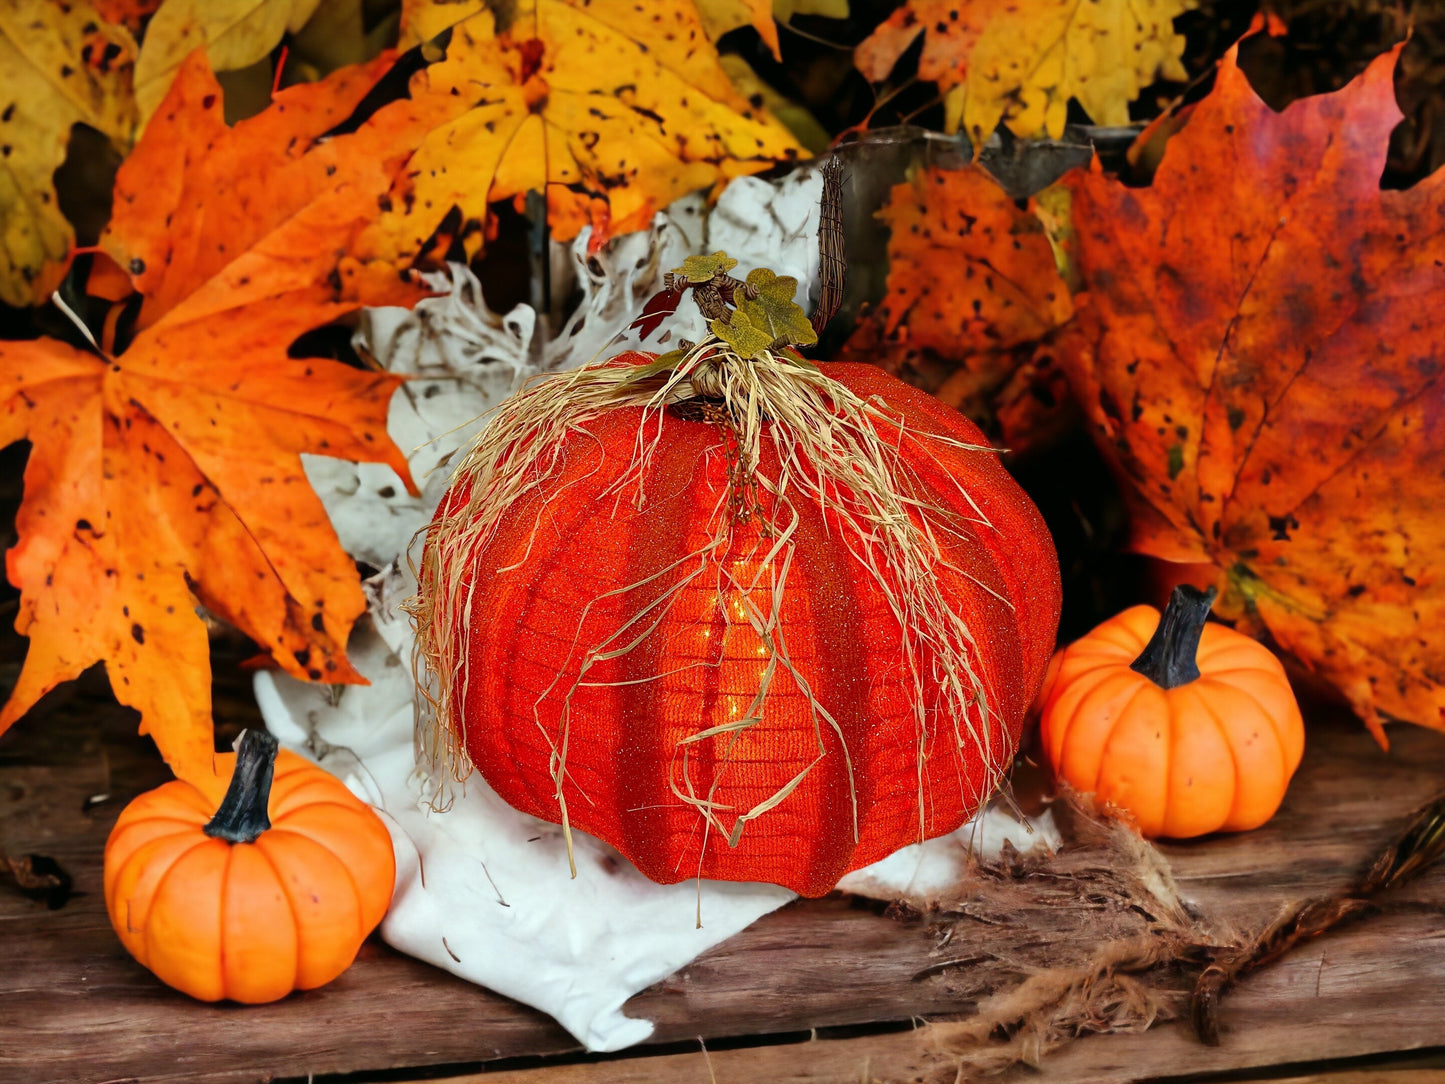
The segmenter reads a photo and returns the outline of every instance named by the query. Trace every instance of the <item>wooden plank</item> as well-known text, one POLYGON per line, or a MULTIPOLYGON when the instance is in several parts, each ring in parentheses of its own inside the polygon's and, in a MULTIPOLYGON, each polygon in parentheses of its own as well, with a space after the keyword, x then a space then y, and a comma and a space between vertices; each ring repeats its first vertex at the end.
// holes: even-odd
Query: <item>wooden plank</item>
POLYGON ((1277 1084, 1445 1084, 1445 1069, 1406 1069, 1375 1068, 1346 1070, 1275 1079, 1277 1084))
POLYGON ((710 1048, 699 1040, 692 1052, 463 1074, 439 1080, 434 1084, 760 1084, 860 1084, 925 1079, 938 1069, 920 1029, 905 1032, 839 1039, 810 1038, 771 1045, 724 1049, 710 1048))
MULTIPOLYGON (((804 1037, 771 1045, 721 1049, 698 1042, 694 1051, 468 1073, 436 1079, 432 1084, 758 1084, 888 1084, 926 1080, 951 1082, 955 1075, 939 1067, 927 1028, 919 1027, 899 1032, 843 1038, 804 1037)), ((1392 1058, 1364 1069, 1354 1065, 1283 1077, 1276 1066, 1259 1066, 1228 1072, 1228 1081, 1270 1080, 1278 1084, 1445 1084, 1445 1054, 1392 1058)), ((1180 1060, 1170 1075, 1200 1078, 1191 1059, 1180 1060)), ((1038 1069, 1026 1068, 996 1079, 1039 1081, 1038 1069)), ((1044 1062, 1043 1077, 1051 1084, 1074 1079, 1060 1075, 1053 1062, 1044 1062)), ((1153 1074, 1151 1081, 1169 1079, 1153 1074)))
MULTIPOLYGON (((10 852, 52 854, 73 874, 79 894, 58 912, 8 891, 0 892, 0 993, 7 1010, 0 1019, 0 1079, 236 1082, 327 1073, 484 1063, 517 1056, 576 1054, 576 1042, 544 1016, 372 943, 337 983, 272 1005, 246 1009, 200 1005, 164 988, 124 954, 105 919, 100 880, 101 851, 110 825, 128 798, 165 777, 147 741, 135 738, 133 718, 91 690, 54 698, 0 741, 0 843, 10 852), (111 800, 86 809, 86 798, 106 791, 111 800)), ((1332 935, 1246 982, 1225 1001, 1225 1045, 1206 1051, 1177 1028, 1083 1040, 1049 1058, 1050 1079, 1103 1081, 1267 1065, 1425 1047, 1445 1039, 1437 1008, 1445 1002, 1445 875, 1435 870, 1372 923, 1332 935)), ((897 920, 847 898, 832 897, 784 907, 628 1004, 629 1013, 656 1021, 655 1043, 769 1034, 972 1011, 984 976, 957 970, 917 977, 941 959, 929 919, 897 920)), ((1288 899, 1334 890, 1344 883, 1393 830, 1393 823, 1445 781, 1445 738, 1412 728, 1396 729, 1392 753, 1381 753, 1352 719, 1316 719, 1305 766, 1278 818, 1256 834, 1166 847, 1184 895, 1218 924, 1245 927, 1269 917, 1288 899)), ((853 1072, 855 1051, 870 1043, 893 1060, 871 1070, 910 1080, 913 1052, 899 1036, 870 1036, 857 1047, 819 1046, 831 1060, 795 1072, 853 1072)), ((248 720, 244 694, 223 710, 222 729, 232 730, 248 720)), ((723 1051, 750 1067, 771 1055, 723 1051)), ((996 934, 983 924, 969 935, 984 948, 996 934)))

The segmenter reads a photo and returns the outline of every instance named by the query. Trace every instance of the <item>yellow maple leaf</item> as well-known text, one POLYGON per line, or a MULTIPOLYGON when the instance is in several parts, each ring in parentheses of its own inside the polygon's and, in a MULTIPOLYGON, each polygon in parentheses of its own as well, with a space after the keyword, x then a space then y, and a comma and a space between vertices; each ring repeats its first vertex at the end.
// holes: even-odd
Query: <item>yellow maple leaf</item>
POLYGON ((298 32, 308 21, 322 0, 164 0, 148 25, 135 67, 135 95, 143 119, 148 119, 164 97, 182 62, 197 48, 204 46, 213 71, 226 71, 247 67, 269 54, 287 31, 298 32))
POLYGON ((779 23, 788 23, 795 15, 816 16, 837 19, 848 19, 850 12, 848 0, 773 0, 773 16, 779 23))
POLYGON ((72 127, 81 122, 103 133, 123 152, 130 144, 135 119, 130 80, 135 47, 127 32, 102 21, 89 3, 56 4, 47 0, 14 0, 0 5, 0 301, 16 306, 29 305, 55 284, 42 279, 42 268, 65 255, 73 240, 73 230, 59 209, 52 177, 65 158, 72 127))
POLYGON ((398 49, 405 50, 430 40, 455 25, 487 9, 486 0, 402 0, 398 49))
POLYGON ((772 0, 696 0, 697 8, 705 30, 710 40, 717 41, 725 34, 741 27, 749 25, 753 26, 776 60, 782 59, 772 0))
POLYGON ((797 141, 775 118, 750 106, 729 81, 691 3, 681 0, 652 4, 641 18, 632 0, 593 0, 588 4, 549 0, 520 0, 503 25, 487 10, 453 26, 443 59, 413 76, 409 98, 386 107, 430 128, 365 242, 373 254, 395 262, 418 254, 454 206, 461 208, 469 250, 479 247, 488 204, 532 191, 547 190, 555 239, 570 240, 587 219, 577 211, 582 204, 597 203, 589 212, 599 238, 645 226, 654 212, 684 194, 804 155, 797 141))
POLYGON ((1191 0, 1026 0, 1002 6, 986 0, 909 0, 858 47, 854 59, 860 71, 875 83, 887 78, 897 60, 921 33, 925 35, 917 73, 945 91, 946 129, 951 132, 965 126, 976 148, 1003 122, 1019 137, 1062 136, 1069 101, 1075 98, 1096 124, 1113 125, 1128 123, 1128 104, 1155 78, 1185 79, 1186 74, 1180 62, 1185 39, 1173 30, 1173 19, 1193 5, 1191 0))

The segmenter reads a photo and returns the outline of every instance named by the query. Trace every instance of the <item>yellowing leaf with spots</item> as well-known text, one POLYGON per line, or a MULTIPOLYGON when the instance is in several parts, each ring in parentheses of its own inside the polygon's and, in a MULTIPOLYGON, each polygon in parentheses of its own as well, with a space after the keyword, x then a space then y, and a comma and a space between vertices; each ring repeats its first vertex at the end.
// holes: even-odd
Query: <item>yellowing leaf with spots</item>
POLYGON ((196 49, 205 46, 212 67, 219 72, 247 67, 271 53, 287 31, 300 31, 315 11, 322 0, 163 0, 148 23, 135 68, 135 94, 143 118, 149 118, 165 95, 182 62, 196 49))
POLYGON ((1128 105, 1146 85, 1161 77, 1183 80, 1186 76, 1180 61, 1185 40, 1173 28, 1173 19, 1192 6, 1191 0, 1022 0, 1004 5, 988 0, 908 0, 854 52, 858 69, 874 83, 885 80, 900 57, 921 34, 924 38, 918 69, 919 78, 937 83, 945 95, 948 131, 956 131, 962 123, 977 147, 1003 122, 1019 137, 1062 136, 1069 101, 1075 98, 1096 124, 1115 125, 1128 123, 1128 105))
POLYGON ((73 125, 83 123, 102 132, 122 151, 129 147, 134 121, 131 79, 134 45, 126 31, 106 24, 87 3, 58 4, 48 0, 10 0, 0 4, 0 301, 20 307, 41 299, 56 283, 43 273, 48 262, 63 259, 73 241, 73 230, 59 209, 52 177, 65 158, 73 125))
POLYGON ((287 349, 301 334, 369 304, 407 303, 416 296, 391 268, 366 265, 345 255, 405 158, 387 149, 395 134, 365 126, 353 134, 315 141, 351 111, 388 61, 281 92, 269 110, 232 128, 223 123, 220 90, 199 52, 183 66, 171 92, 116 180, 116 215, 101 245, 146 297, 132 339, 91 351, 50 339, 0 343, 0 447, 25 438, 32 444, 7 576, 22 592, 16 628, 31 641, 21 675, 0 716, 2 732, 47 691, 102 660, 118 700, 135 708, 177 775, 206 774, 212 751, 208 641, 198 603, 249 634, 290 674, 333 682, 360 681, 343 654, 349 630, 365 606, 357 578, 301 468, 302 452, 388 463, 406 479, 405 459, 386 435, 387 408, 399 378, 320 359, 291 359, 287 349))
POLYGON ((686 193, 802 155, 795 138, 776 120, 749 105, 729 81, 693 7, 687 0, 518 1, 502 24, 487 10, 452 27, 444 59, 413 76, 409 99, 386 108, 430 127, 367 243, 390 258, 408 258, 420 251, 454 206, 460 208, 470 249, 478 248, 489 203, 547 189, 554 238, 568 240, 590 219, 597 239, 645 226, 655 212, 686 193))

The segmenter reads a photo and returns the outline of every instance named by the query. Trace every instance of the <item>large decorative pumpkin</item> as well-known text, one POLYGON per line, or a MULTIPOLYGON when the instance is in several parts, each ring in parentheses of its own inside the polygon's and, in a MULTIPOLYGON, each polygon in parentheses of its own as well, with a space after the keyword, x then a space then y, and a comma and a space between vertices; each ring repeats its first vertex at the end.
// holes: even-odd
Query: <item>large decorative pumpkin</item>
POLYGON ((377 816, 334 777, 287 750, 277 755, 277 741, 264 732, 246 731, 236 753, 217 757, 217 776, 198 785, 176 779, 138 797, 123 810, 106 844, 104 870, 105 897, 111 922, 128 952, 166 983, 199 999, 262 1003, 330 982, 351 964, 362 942, 386 914, 394 887, 395 867, 390 834, 377 816))
MULTIPOLYGON (((810 896, 828 892, 842 875, 915 841, 953 831, 989 797, 1010 760, 1054 643, 1060 598, 1057 560, 1041 518, 976 428, 956 412, 870 365, 809 363, 782 347, 748 349, 715 320, 721 335, 659 359, 638 353, 535 383, 503 407, 458 471, 427 536, 415 612, 443 735, 513 807, 608 841, 659 883, 701 877, 778 883, 810 896)), ((755 271, 746 284, 765 292, 781 280, 755 271)))
POLYGON ((1040 699, 1042 743, 1057 775, 1078 790, 1089 792, 1131 813, 1144 836, 1186 838, 1217 831, 1241 831, 1258 827, 1275 814, 1304 752, 1304 726, 1297 703, 1280 661, 1260 643, 1223 625, 1205 622, 1217 592, 1177 585, 1163 614, 1151 606, 1135 606, 1113 617, 1059 653, 1051 664, 1040 699))

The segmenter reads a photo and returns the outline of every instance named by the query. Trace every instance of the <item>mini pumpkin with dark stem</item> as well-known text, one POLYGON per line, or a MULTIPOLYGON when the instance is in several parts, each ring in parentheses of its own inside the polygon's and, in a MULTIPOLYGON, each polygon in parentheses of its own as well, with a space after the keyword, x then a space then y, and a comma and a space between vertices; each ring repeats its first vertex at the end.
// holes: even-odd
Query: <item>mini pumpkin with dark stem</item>
POLYGON ((106 845, 104 875, 106 903, 112 924, 127 950, 164 982, 199 999, 263 1003, 332 981, 351 964, 363 940, 377 926, 389 906, 395 879, 394 853, 386 825, 335 777, 288 751, 279 752, 273 736, 254 730, 244 732, 234 754, 218 756, 216 777, 196 783, 175 780, 137 797, 121 814, 106 845))
POLYGON ((1280 661, 1260 643, 1223 625, 1205 622, 1217 592, 1184 585, 1176 587, 1163 614, 1151 606, 1136 606, 1108 620, 1053 657, 1040 698, 1042 744, 1057 776, 1078 789, 1131 812, 1144 836, 1186 838, 1216 831, 1238 831, 1256 828, 1275 814, 1302 756, 1305 730, 1297 703, 1280 661))

